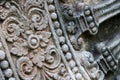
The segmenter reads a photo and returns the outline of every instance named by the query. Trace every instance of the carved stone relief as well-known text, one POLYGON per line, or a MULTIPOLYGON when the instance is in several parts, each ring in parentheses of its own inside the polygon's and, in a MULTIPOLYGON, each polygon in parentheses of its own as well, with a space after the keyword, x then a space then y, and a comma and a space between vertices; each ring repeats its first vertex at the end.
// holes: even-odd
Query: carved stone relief
POLYGON ((3 80, 119 80, 120 75, 119 64, 120 54, 119 56, 120 48, 120 35, 119 37, 120 29, 119 19, 120 9, 120 1, 118 0, 60 0, 1 0, 0 3, 0 78, 3 80))

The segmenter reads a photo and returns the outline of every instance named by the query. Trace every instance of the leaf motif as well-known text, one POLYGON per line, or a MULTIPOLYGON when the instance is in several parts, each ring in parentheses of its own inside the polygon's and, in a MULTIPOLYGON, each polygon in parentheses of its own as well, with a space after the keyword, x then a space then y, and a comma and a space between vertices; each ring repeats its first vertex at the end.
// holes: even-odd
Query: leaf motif
POLYGON ((16 42, 13 44, 15 46, 11 49, 11 53, 17 56, 21 56, 29 54, 28 53, 28 49, 21 44, 16 42))
POLYGON ((46 47, 47 45, 45 42, 41 41, 40 43, 41 47, 46 47))
POLYGON ((47 24, 43 24, 41 25, 34 26, 38 29, 36 30, 42 30, 46 28, 47 28, 47 24))
POLYGON ((51 33, 49 32, 42 31, 41 36, 42 34, 42 40, 46 43, 50 42, 49 41, 50 36, 51 38, 51 33))

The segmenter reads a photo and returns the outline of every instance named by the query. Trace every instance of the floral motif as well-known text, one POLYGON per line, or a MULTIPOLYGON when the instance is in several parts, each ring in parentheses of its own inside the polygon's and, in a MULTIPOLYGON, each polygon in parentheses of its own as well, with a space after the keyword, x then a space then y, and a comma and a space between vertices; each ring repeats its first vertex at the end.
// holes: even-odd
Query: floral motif
POLYGON ((21 39, 19 39, 19 42, 15 42, 12 47, 11 52, 13 54, 17 56, 24 56, 28 54, 28 48, 26 46, 25 40, 21 39))
POLYGON ((36 80, 43 79, 41 80, 52 79, 61 79, 64 74, 60 70, 64 68, 65 73, 66 73, 65 68, 64 66, 61 68, 60 62, 61 64, 61 58, 55 46, 53 46, 52 47, 53 43, 50 43, 51 37, 51 33, 48 26, 48 18, 46 14, 45 14, 46 12, 44 8, 44 1, 38 0, 20 0, 19 4, 16 3, 18 2, 12 1, 11 0, 9 4, 6 4, 11 7, 8 11, 10 10, 5 20, 2 25, 2 27, 3 33, 7 41, 9 42, 10 46, 9 48, 12 55, 17 56, 16 58, 20 58, 15 61, 17 65, 16 66, 18 70, 17 71, 21 79, 26 80, 36 80), (38 69, 39 71, 39 72, 37 71, 38 69), (25 5, 25 9, 24 7, 25 5), (51 46, 49 46, 50 44, 51 46), (61 73, 61 77, 60 75, 61 73), (54 74, 55 73, 57 74, 54 74))
POLYGON ((2 25, 3 27, 3 31, 6 38, 9 42, 12 42, 17 40, 18 38, 18 37, 22 31, 22 28, 21 30, 19 24, 20 24, 18 20, 17 19, 13 17, 10 17, 6 19, 2 25))
POLYGON ((37 49, 33 51, 35 52, 30 53, 29 55, 33 62, 35 64, 40 68, 44 67, 42 66, 47 66, 45 67, 52 69, 56 68, 59 64, 61 60, 60 55, 58 53, 57 48, 56 50, 55 46, 48 46, 48 48, 44 51, 40 48, 37 49))
POLYGON ((39 47, 39 43, 40 41, 39 36, 31 34, 28 38, 28 44, 31 49, 35 49, 35 48, 39 47))
POLYGON ((46 28, 47 28, 48 24, 47 26, 48 22, 47 17, 45 14, 45 12, 39 9, 33 9, 35 8, 31 9, 28 15, 29 15, 32 23, 31 26, 32 30, 34 28, 37 30, 42 30, 46 28), (35 10, 36 10, 36 11, 35 12, 35 10), (40 26, 42 27, 39 27, 40 26))
MULTIPOLYGON (((60 65, 60 63, 61 59, 59 54, 58 53, 57 48, 56 50, 55 46, 49 46, 44 52, 44 50, 40 48, 36 49, 32 52, 28 54, 28 57, 22 57, 19 59, 17 61, 18 72, 21 77, 21 78, 26 80, 27 79, 33 79, 37 78, 35 76, 37 71, 36 72, 36 68, 37 66, 40 70, 40 74, 36 74, 38 75, 42 77, 42 80, 46 80, 45 75, 48 75, 52 77, 53 80, 54 78, 54 74, 52 73, 56 72, 56 70, 60 68, 64 69, 65 71, 64 66, 65 65, 60 65), (34 72, 35 74, 33 74, 34 72)), ((64 75, 60 72, 57 72, 58 74, 55 74, 58 76, 59 73, 62 75, 64 75)), ((38 79, 40 79, 39 77, 38 79)), ((65 72, 66 74, 66 71, 65 72)))
POLYGON ((49 32, 43 31, 40 31, 36 32, 33 36, 33 33, 30 33, 27 41, 30 48, 35 49, 40 46, 42 47, 46 47, 48 43, 51 36, 51 33, 49 32))
POLYGON ((40 31, 36 33, 39 37, 41 41, 40 42, 40 46, 42 47, 46 47, 49 41, 50 36, 51 38, 51 33, 49 32, 41 31, 43 32, 40 31))
POLYGON ((17 62, 18 73, 23 80, 31 80, 36 76, 37 72, 37 68, 34 66, 33 65, 33 64, 29 58, 27 57, 22 57, 18 59, 17 62))
MULTIPOLYGON (((4 20, 8 15, 9 11, 1 6, 0 7, 0 19, 4 20)), ((2 4, 1 2, 0 4, 2 4)))

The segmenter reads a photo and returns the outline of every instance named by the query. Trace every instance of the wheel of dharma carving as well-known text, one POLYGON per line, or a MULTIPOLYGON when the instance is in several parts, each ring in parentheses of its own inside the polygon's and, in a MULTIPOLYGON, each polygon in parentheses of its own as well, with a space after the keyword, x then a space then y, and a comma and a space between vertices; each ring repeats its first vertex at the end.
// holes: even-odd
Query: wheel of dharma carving
POLYGON ((120 80, 120 22, 120 0, 0 0, 0 80, 120 80))

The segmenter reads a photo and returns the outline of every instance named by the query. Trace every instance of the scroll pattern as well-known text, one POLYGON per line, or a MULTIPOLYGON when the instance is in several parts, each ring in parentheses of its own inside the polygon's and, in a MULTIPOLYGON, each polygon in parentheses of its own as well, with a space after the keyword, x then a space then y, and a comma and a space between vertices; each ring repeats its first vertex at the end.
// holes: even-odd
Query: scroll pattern
POLYGON ((60 80, 66 77, 68 74, 64 65, 62 61, 59 53, 57 48, 56 47, 53 42, 52 36, 49 28, 48 19, 48 14, 46 13, 44 0, 21 0, 17 1, 13 0, 14 1, 1 1, 0 4, 0 20, 2 21, 2 25, 1 29, 5 39, 8 45, 8 48, 10 52, 10 54, 17 69, 17 72, 20 77, 20 80, 40 80, 38 79, 44 80, 53 79, 57 80, 59 79, 60 80), (6 6, 1 6, 4 5, 6 6))

